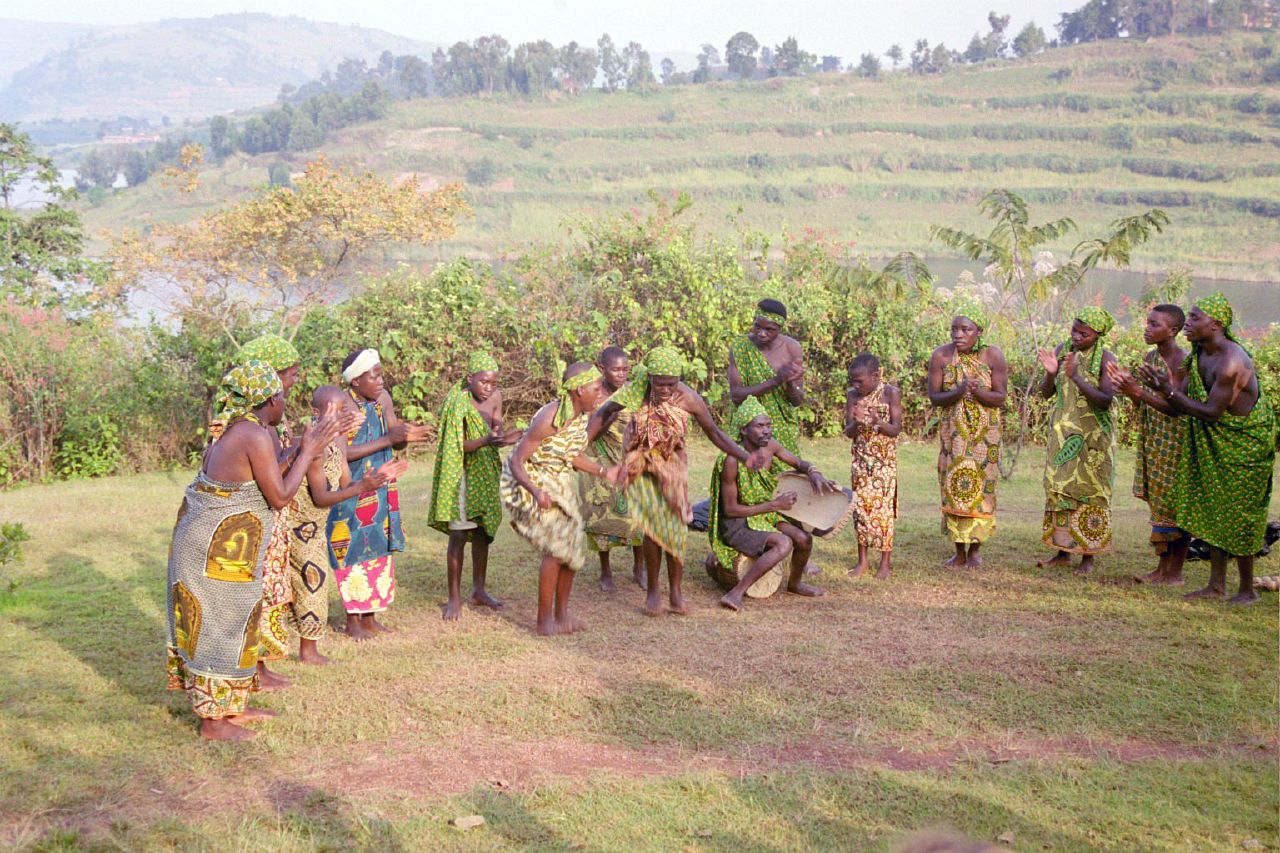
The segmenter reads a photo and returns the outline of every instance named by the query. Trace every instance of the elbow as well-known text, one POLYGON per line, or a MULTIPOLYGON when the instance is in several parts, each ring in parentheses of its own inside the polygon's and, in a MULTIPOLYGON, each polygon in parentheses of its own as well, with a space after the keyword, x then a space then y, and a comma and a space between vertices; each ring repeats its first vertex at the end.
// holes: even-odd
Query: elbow
POLYGON ((284 509, 289 505, 291 498, 268 498, 267 502, 273 511, 279 511, 284 509))
POLYGON ((735 406, 740 406, 749 395, 744 392, 746 391, 739 389, 731 390, 730 395, 731 400, 735 406))

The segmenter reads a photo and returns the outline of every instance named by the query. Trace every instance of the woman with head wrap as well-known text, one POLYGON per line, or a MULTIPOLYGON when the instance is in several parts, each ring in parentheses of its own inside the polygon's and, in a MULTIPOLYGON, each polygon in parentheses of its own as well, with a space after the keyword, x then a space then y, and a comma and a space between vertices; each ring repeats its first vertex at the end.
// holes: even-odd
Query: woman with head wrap
POLYGON ((975 300, 961 299, 951 305, 950 343, 934 349, 928 365, 928 399, 938 409, 940 448, 937 468, 941 496, 942 530, 954 545, 954 554, 943 564, 954 568, 981 566, 980 547, 994 534, 1002 432, 1001 411, 1007 396, 1008 365, 1001 349, 983 340, 991 325, 986 310, 975 300))
POLYGON ((692 513, 688 498, 688 464, 685 443, 690 415, 720 450, 757 471, 770 464, 771 454, 767 447, 749 454, 714 424, 704 399, 681 381, 685 359, 672 347, 658 347, 648 354, 643 363, 633 368, 628 384, 613 395, 591 418, 587 439, 594 440, 614 413, 624 408, 633 414, 625 437, 626 499, 633 519, 645 536, 643 545, 647 577, 645 613, 655 616, 662 615, 660 577, 662 554, 667 554, 670 612, 681 614, 688 612, 682 595, 683 557, 692 513))
POLYGON ((460 584, 466 544, 472 543, 473 588, 470 600, 473 605, 500 608, 502 604, 486 591, 488 549, 503 519, 498 487, 501 464, 498 449, 513 444, 520 436, 521 430, 503 431, 502 393, 497 387, 499 365, 491 354, 477 351, 468 358, 465 379, 449 391, 442 405, 438 423, 439 429, 428 524, 448 536, 447 559, 448 600, 442 617, 456 621, 461 611, 460 584))
POLYGON ((1095 555, 1109 551, 1112 545, 1111 497, 1114 478, 1115 437, 1110 408, 1115 391, 1110 374, 1116 358, 1101 342, 1114 326, 1114 318, 1101 307, 1086 307, 1077 312, 1072 323, 1070 341, 1059 346, 1056 351, 1041 348, 1037 354, 1045 372, 1038 389, 1042 397, 1052 399, 1044 481, 1046 498, 1042 534, 1042 543, 1057 550, 1053 557, 1037 562, 1041 566, 1069 565, 1071 553, 1081 555, 1078 573, 1092 572, 1095 555))
POLYGON ((301 483, 307 465, 338 432, 339 426, 331 411, 301 437, 297 463, 282 477, 271 432, 284 414, 284 391, 276 371, 265 362, 251 361, 227 372, 218 393, 219 412, 225 417, 223 431, 206 451, 202 469, 189 487, 179 510, 169 554, 167 592, 169 688, 185 690, 202 722, 201 733, 205 738, 241 740, 255 736, 237 724, 273 714, 246 706, 249 693, 259 688, 257 668, 260 616, 263 606, 262 579, 263 562, 275 514, 287 506, 301 483))
MULTIPOLYGON (((377 633, 391 630, 377 620, 377 614, 386 611, 395 600, 395 553, 406 547, 400 519, 398 488, 394 479, 377 489, 334 505, 329 512, 326 533, 331 567, 347 617, 345 632, 356 640, 366 639, 377 633)), ((357 482, 394 459, 394 451, 409 443, 429 440, 431 432, 427 426, 400 421, 386 386, 379 354, 375 349, 354 350, 343 362, 341 376, 351 399, 364 418, 359 427, 347 434, 346 460, 350 479, 357 482)))
POLYGON ((1175 513, 1179 527, 1210 544, 1211 573, 1208 586, 1187 597, 1224 597, 1228 559, 1236 558, 1241 582, 1233 603, 1248 604, 1259 598, 1253 586, 1253 560, 1263 547, 1272 487, 1277 436, 1275 414, 1267 394, 1261 386, 1250 354, 1231 332, 1235 312, 1220 292, 1197 301, 1186 317, 1185 335, 1192 345, 1184 380, 1176 384, 1168 374, 1144 368, 1144 377, 1175 412, 1186 416, 1187 425, 1175 483, 1175 513))
POLYGON ((794 454, 799 452, 799 422, 798 409, 805 401, 803 387, 804 365, 801 344, 795 339, 780 332, 787 320, 787 310, 784 304, 775 299, 765 299, 758 303, 751 330, 733 342, 730 348, 727 375, 731 398, 736 407, 752 397, 758 399, 769 413, 774 425, 776 440, 794 454))
POLYGON ((579 362, 569 366, 564 373, 558 399, 540 408, 502 469, 500 488, 502 502, 511 516, 511 526, 541 553, 536 631, 541 635, 572 633, 586 626, 570 614, 568 609, 573 580, 585 557, 585 530, 575 471, 620 480, 621 466, 609 469, 586 456, 588 419, 600 403, 603 394, 600 370, 588 362, 579 362))
POLYGON ((711 473, 708 530, 712 553, 708 556, 706 567, 715 580, 731 574, 738 553, 755 558, 754 564, 720 599, 721 605, 735 611, 741 609, 747 589, 790 555, 791 559, 787 588, 790 593, 811 597, 824 595, 823 590, 802 581, 812 549, 813 536, 779 514, 795 505, 797 495, 792 490, 773 496, 777 485, 776 469, 782 464, 808 475, 816 491, 837 490, 837 485, 823 477, 811 463, 799 459, 773 437, 771 416, 759 400, 749 396, 735 411, 732 427, 746 452, 764 451, 773 454, 774 464, 756 471, 723 452, 717 458, 711 473))

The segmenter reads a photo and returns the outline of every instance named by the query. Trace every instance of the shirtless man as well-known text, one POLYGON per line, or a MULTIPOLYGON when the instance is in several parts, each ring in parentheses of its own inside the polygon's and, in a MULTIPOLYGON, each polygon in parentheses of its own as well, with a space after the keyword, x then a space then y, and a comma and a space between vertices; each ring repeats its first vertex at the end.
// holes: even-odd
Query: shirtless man
POLYGON ((1207 586, 1186 598, 1224 598, 1228 559, 1236 558, 1240 578, 1239 593, 1229 600, 1235 604, 1251 604, 1259 598, 1253 586, 1254 557, 1263 547, 1273 479, 1276 434, 1274 411, 1260 388, 1252 358, 1232 334, 1233 309, 1219 292, 1198 301, 1188 314, 1184 333, 1192 345, 1191 368, 1178 383, 1171 374, 1145 365, 1140 369, 1143 379, 1167 404, 1167 412, 1188 418, 1175 489, 1175 512, 1179 527, 1210 544, 1211 577, 1207 586))
POLYGON ((764 406, 772 421, 774 438, 794 455, 799 453, 799 422, 796 409, 805 403, 803 383, 804 369, 803 353, 798 340, 780 333, 787 316, 787 308, 778 300, 766 299, 759 302, 751 331, 734 342, 730 347, 727 375, 732 403, 739 407, 747 397, 756 396, 764 406))

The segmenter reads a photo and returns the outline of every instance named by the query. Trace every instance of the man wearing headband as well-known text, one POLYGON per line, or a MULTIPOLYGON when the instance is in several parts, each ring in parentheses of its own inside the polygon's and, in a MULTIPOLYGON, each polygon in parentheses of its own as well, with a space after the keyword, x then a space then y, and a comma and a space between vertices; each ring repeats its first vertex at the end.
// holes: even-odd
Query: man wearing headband
MULTIPOLYGON (((394 600, 395 586, 394 553, 405 549, 400 517, 398 491, 394 478, 373 492, 348 499, 331 507, 326 530, 331 568, 347 615, 346 634, 359 641, 389 629, 376 620, 376 614, 386 611, 394 600)), ((395 450, 409 443, 427 441, 431 435, 428 427, 399 421, 385 383, 379 355, 373 348, 353 351, 342 363, 342 380, 351 399, 364 416, 363 424, 347 435, 346 458, 350 480, 358 481, 392 461, 395 450)))
POLYGON ((730 348, 727 375, 733 404, 738 407, 749 397, 757 397, 768 412, 773 423, 774 438, 794 455, 799 453, 799 422, 797 407, 804 404, 803 378, 804 374, 803 354, 799 341, 780 332, 787 320, 787 310, 781 301, 766 299, 758 303, 751 331, 734 342, 730 348))
POLYGON ((488 551, 503 518, 498 486, 501 467, 499 449, 515 443, 522 431, 503 429, 502 394, 497 387, 499 364, 488 352, 476 351, 468 359, 465 378, 447 393, 438 419, 439 435, 434 466, 428 525, 449 536, 446 555, 448 598, 442 617, 450 621, 458 619, 461 611, 460 587, 466 544, 471 542, 473 571, 472 605, 498 609, 503 604, 486 591, 488 551))
POLYGON ((587 438, 594 441, 618 410, 624 408, 633 414, 625 439, 625 494, 631 515, 644 537, 643 548, 647 573, 645 614, 652 616, 662 616, 660 575, 663 552, 667 555, 670 613, 688 613, 682 594, 683 558, 692 512, 688 497, 688 462, 685 445, 689 418, 693 417, 713 444, 723 452, 759 471, 771 463, 771 453, 766 447, 750 454, 717 427, 703 398, 680 380, 686 364, 679 350, 663 346, 650 351, 642 364, 633 367, 629 381, 592 415, 587 438))
POLYGON ((244 741, 256 736, 240 724, 275 715, 268 711, 247 708, 248 694, 260 688, 257 666, 260 621, 263 604, 263 563, 276 514, 286 507, 298 489, 309 462, 338 434, 339 424, 330 411, 302 435, 296 462, 283 477, 271 433, 284 415, 284 390, 274 367, 261 361, 250 361, 228 371, 220 386, 217 404, 225 428, 206 450, 203 467, 187 490, 175 526, 169 554, 167 592, 167 671, 169 689, 185 690, 200 721, 203 738, 244 741))
POLYGON ((574 576, 584 563, 586 538, 576 471, 620 481, 622 466, 607 468, 586 456, 588 420, 604 396, 599 369, 587 362, 578 362, 565 369, 558 399, 540 408, 502 469, 500 486, 503 504, 511 516, 511 526, 543 555, 539 570, 536 630, 541 635, 573 633, 586 627, 568 611, 574 576))
POLYGON ((981 566, 980 547, 994 534, 1002 431, 1001 411, 1007 396, 1008 365, 1001 349, 983 340, 991 325, 984 307, 973 299, 959 299, 951 305, 950 343, 933 350, 928 367, 928 399, 939 411, 940 449, 937 468, 941 495, 942 531, 954 545, 955 552, 943 565, 954 568, 977 568, 981 566))
MULTIPOLYGON (((823 596, 824 590, 802 582, 813 544, 813 536, 779 514, 795 506, 797 495, 792 490, 773 496, 777 486, 776 465, 754 471, 726 454, 721 452, 713 468, 710 485, 708 532, 712 552, 707 559, 707 569, 713 578, 725 577, 725 572, 716 570, 716 566, 731 570, 738 553, 755 558, 754 564, 720 600, 722 606, 735 611, 740 610, 747 590, 775 566, 791 556, 787 588, 793 594, 810 597, 823 596)), ((819 492, 835 491, 839 487, 821 475, 813 464, 796 457, 772 437, 771 417, 757 398, 749 396, 735 412, 733 428, 747 452, 766 450, 778 461, 808 476, 814 489, 819 492)))
POLYGON ((1187 424, 1175 488, 1175 512, 1179 527, 1210 544, 1211 577, 1207 586, 1187 598, 1225 597, 1227 562, 1235 557, 1241 582, 1232 603, 1248 605, 1259 598, 1253 586, 1254 558, 1263 549, 1272 485, 1276 445, 1275 411, 1260 385, 1250 353, 1240 345, 1232 330, 1233 308, 1220 292, 1198 300, 1188 315, 1184 334, 1193 346, 1185 377, 1177 385, 1169 375, 1143 367, 1144 378, 1168 404, 1171 413, 1184 414, 1187 424))
MULTIPOLYGON (((1182 452, 1185 426, 1170 409, 1166 401, 1117 364, 1111 368, 1111 378, 1117 389, 1136 402, 1138 423, 1133 494, 1149 504, 1150 542, 1158 557, 1157 569, 1133 579, 1140 583, 1181 585, 1183 567, 1191 538, 1177 525, 1175 505, 1177 469, 1182 452)), ((1144 327, 1144 341, 1156 347, 1147 353, 1143 363, 1156 371, 1169 373, 1175 385, 1182 383, 1187 353, 1177 345, 1176 338, 1185 325, 1185 313, 1176 305, 1155 305, 1149 312, 1144 327)))
MULTIPOLYGON (((613 548, 630 548, 633 556, 633 579, 643 590, 647 582, 643 559, 642 538, 630 516, 626 498, 621 489, 605 480, 584 474, 580 479, 585 520, 589 543, 594 546, 601 562, 600 587, 604 592, 615 592, 616 588, 611 569, 610 553, 613 548)), ((608 467, 622 462, 624 434, 631 418, 629 410, 619 409, 605 425, 604 430, 588 447, 588 456, 608 467)), ((602 351, 595 364, 601 373, 604 392, 607 398, 627 384, 631 368, 628 352, 619 347, 610 345, 602 351)))
POLYGON ((1115 439, 1111 407, 1115 389, 1109 374, 1116 358, 1101 342, 1114 326, 1114 318, 1102 308, 1086 307, 1077 312, 1072 324, 1070 341, 1059 346, 1055 352, 1042 348, 1037 354, 1045 372, 1037 390, 1046 399, 1052 399, 1044 481, 1046 498, 1042 534, 1042 543, 1057 550, 1053 557, 1037 562, 1039 567, 1068 565, 1072 554, 1082 555, 1077 573, 1087 573, 1093 570, 1095 555, 1109 551, 1112 545, 1111 499, 1114 476, 1115 439))

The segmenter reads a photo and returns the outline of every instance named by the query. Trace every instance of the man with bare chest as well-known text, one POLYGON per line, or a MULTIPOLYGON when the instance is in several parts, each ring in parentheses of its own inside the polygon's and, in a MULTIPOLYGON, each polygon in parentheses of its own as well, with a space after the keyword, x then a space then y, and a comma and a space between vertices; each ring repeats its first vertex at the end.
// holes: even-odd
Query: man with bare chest
POLYGON ((1276 428, 1272 406, 1260 387, 1251 356, 1232 333, 1233 309, 1219 292, 1198 301, 1186 317, 1185 335, 1193 346, 1185 377, 1176 383, 1170 374, 1145 364, 1141 369, 1144 381, 1168 404, 1169 412, 1186 418, 1187 426, 1177 472, 1175 510, 1179 527, 1210 544, 1210 584, 1187 598, 1224 598, 1227 561, 1235 557, 1240 575, 1239 592, 1230 602, 1248 605, 1259 598, 1253 587, 1253 559, 1262 549, 1271 494, 1275 454, 1276 428))
POLYGON ((793 455, 799 454, 799 426, 798 409, 805 401, 803 384, 804 370, 803 354, 798 341, 780 332, 787 319, 787 308, 778 300, 766 299, 759 302, 751 331, 730 345, 728 376, 731 398, 735 407, 739 406, 749 397, 757 397, 770 416, 773 427, 773 437, 793 455))

